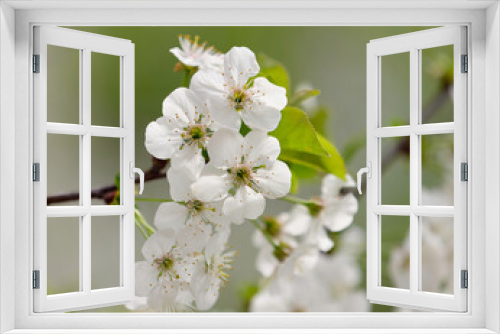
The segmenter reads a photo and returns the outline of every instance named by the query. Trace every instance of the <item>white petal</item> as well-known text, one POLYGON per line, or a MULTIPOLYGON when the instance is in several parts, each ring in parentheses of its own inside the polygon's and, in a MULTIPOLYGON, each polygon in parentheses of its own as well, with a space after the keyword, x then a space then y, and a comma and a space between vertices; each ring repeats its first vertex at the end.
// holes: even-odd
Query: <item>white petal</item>
POLYGON ((203 202, 212 202, 219 201, 227 197, 228 193, 232 186, 232 179, 229 174, 225 173, 227 174, 223 176, 208 175, 210 176, 203 176, 194 183, 191 187, 191 189, 195 198, 203 202))
POLYGON ((257 256, 256 261, 256 267, 259 272, 265 277, 270 277, 274 272, 279 263, 279 262, 273 254, 272 247, 266 245, 261 248, 257 256))
POLYGON ((290 235, 297 236, 302 235, 310 228, 312 218, 308 210, 305 206, 301 205, 295 205, 292 209, 290 214, 288 218, 284 223, 283 228, 283 232, 290 235))
POLYGON ((258 74, 260 70, 260 68, 258 64, 254 53, 249 49, 245 47, 234 47, 225 55, 224 64, 224 71, 227 76, 229 81, 237 88, 242 89, 245 84, 247 83, 248 79, 258 74))
POLYGON ((213 307, 218 299, 220 287, 220 282, 212 280, 209 275, 204 275, 198 279, 193 283, 194 287, 195 303, 198 310, 205 311, 213 307))
POLYGON ((208 221, 214 224, 217 230, 220 230, 225 228, 229 228, 231 222, 229 218, 223 214, 222 208, 223 202, 214 202, 212 203, 204 203, 204 205, 207 208, 200 213, 204 221, 208 221))
POLYGON ((344 185, 344 181, 341 179, 332 174, 329 174, 323 178, 321 190, 322 196, 325 202, 338 197, 342 188, 344 185))
POLYGON ((223 168, 227 168, 232 167, 241 162, 242 152, 242 148, 244 140, 243 136, 237 132, 227 129, 220 129, 214 133, 207 146, 208 153, 210 158, 210 162, 216 167, 223 168))
POLYGON ((235 195, 227 198, 224 202, 223 207, 223 212, 234 220, 235 223, 241 223, 245 219, 255 219, 262 215, 264 211, 266 202, 262 194, 256 192, 248 186, 240 186, 235 195))
POLYGON ((175 242, 175 231, 172 229, 164 229, 159 231, 158 231, 149 237, 144 244, 142 249, 142 253, 146 261, 152 261, 164 255, 170 251, 175 242))
POLYGON ((176 298, 179 290, 179 285, 175 282, 173 282, 164 286, 158 285, 153 288, 148 297, 148 305, 150 310, 158 312, 164 312, 176 310, 177 306, 176 298))
POLYGON ((225 229, 218 232, 211 237, 208 241, 206 245, 205 251, 205 255, 206 259, 210 261, 213 256, 217 254, 221 254, 225 249, 230 235, 230 229, 225 229))
POLYGON ((335 201, 331 201, 327 203, 324 209, 320 214, 320 218, 323 225, 327 227, 330 230, 334 232, 340 231, 348 227, 352 222, 355 214, 357 213, 358 207, 357 199, 355 198, 353 194, 347 194, 342 196, 341 196, 335 201))
MULTIPOLYGON (((195 73, 191 80, 190 85, 190 89, 194 91, 200 98, 201 100, 208 101, 226 100, 229 105, 227 82, 225 76, 223 72, 206 70, 207 71, 199 71, 195 73)), ((210 109, 214 112, 213 108, 210 109)))
POLYGON ((275 138, 267 135, 264 131, 258 130, 253 130, 245 136, 243 143, 243 153, 245 161, 255 167, 265 166, 267 168, 277 159, 280 153, 280 148, 279 141, 275 138))
POLYGON ((135 287, 136 291, 135 294, 140 297, 147 297, 155 285, 157 285, 158 277, 158 272, 153 266, 151 262, 147 261, 140 261, 135 264, 135 280, 136 282, 135 287))
POLYGON ((193 195, 191 191, 191 185, 199 178, 195 171, 192 170, 183 166, 173 166, 168 169, 167 176, 169 183, 170 189, 170 195, 174 201, 182 202, 186 202, 192 199, 193 195))
POLYGON ((275 161, 270 169, 261 168, 254 172, 253 177, 258 187, 261 191, 263 195, 269 198, 277 198, 282 197, 289 193, 291 184, 291 172, 286 164, 278 160, 279 161, 275 161))
POLYGON ((212 99, 209 104, 212 111, 212 117, 214 121, 218 126, 213 127, 214 129, 221 128, 227 128, 235 131, 239 131, 241 126, 241 116, 239 112, 235 110, 231 104, 229 99, 212 99))
POLYGON ((197 97, 195 93, 187 88, 181 87, 174 90, 171 94, 167 96, 163 102, 163 115, 168 119, 172 121, 181 125, 186 125, 191 122, 195 120, 197 117, 196 113, 199 113, 196 108, 201 108, 201 104, 197 97))
POLYGON ((209 238, 211 232, 209 228, 204 226, 200 226, 192 224, 187 226, 180 230, 176 238, 178 249, 184 253, 189 253, 200 252, 205 246, 209 238))
POLYGON ((196 175, 200 173, 205 164, 205 160, 202 154, 202 150, 198 147, 197 143, 193 143, 189 145, 185 145, 180 149, 173 153, 171 162, 173 167, 178 167, 189 170, 192 174, 196 175))
POLYGON ((273 131, 278 125, 281 118, 281 110, 287 105, 286 90, 269 82, 266 78, 259 77, 254 80, 254 84, 248 92, 250 95, 251 101, 241 112, 241 116, 244 122, 252 129, 261 129, 265 131, 273 131))
POLYGON ((180 134, 175 132, 175 128, 163 117, 161 117, 149 124, 146 129, 145 138, 145 144, 146 148, 150 154, 159 159, 170 159, 177 148, 181 145, 182 141, 180 134))
POLYGON ((160 204, 157 211, 155 215, 154 222, 156 226, 159 230, 167 229, 169 228, 177 231, 184 226, 185 223, 188 218, 189 212, 187 208, 183 205, 176 203, 172 203, 168 202, 160 204))

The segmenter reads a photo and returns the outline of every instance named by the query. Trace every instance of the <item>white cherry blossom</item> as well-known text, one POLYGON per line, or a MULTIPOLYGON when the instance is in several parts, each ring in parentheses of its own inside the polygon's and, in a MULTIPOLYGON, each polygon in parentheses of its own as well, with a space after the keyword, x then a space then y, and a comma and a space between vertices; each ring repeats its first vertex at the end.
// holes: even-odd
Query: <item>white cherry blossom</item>
POLYGON ((180 165, 194 169, 198 169, 202 168, 205 162, 202 154, 202 150, 206 145, 212 134, 217 128, 217 124, 214 123, 207 108, 207 104, 201 101, 194 92, 186 88, 178 88, 171 93, 163 102, 163 116, 152 122, 147 127, 145 137, 145 146, 150 154, 159 159, 171 159, 172 165, 180 165))
POLYGON ((280 262, 277 258, 273 248, 263 234, 266 233, 272 238, 274 242, 282 247, 289 249, 296 247, 297 243, 296 237, 300 236, 307 232, 311 222, 311 217, 307 208, 301 205, 295 205, 290 212, 286 212, 279 214, 276 218, 272 217, 264 217, 264 231, 257 230, 254 232, 253 243, 259 250, 256 260, 256 269, 265 277, 270 277, 275 271, 280 262))
POLYGON ((246 47, 234 47, 224 56, 224 71, 199 71, 192 78, 190 88, 210 102, 210 107, 214 110, 213 117, 217 122, 226 127, 239 131, 242 119, 251 129, 259 129, 270 132, 276 128, 281 118, 281 110, 287 105, 286 90, 271 83, 265 77, 258 77, 250 81, 248 81, 259 73, 260 69, 254 53, 246 47))
POLYGON ((201 260, 199 262, 195 272, 196 280, 193 281, 192 286, 195 298, 195 303, 198 310, 208 310, 214 305, 218 298, 220 289, 228 282, 229 278, 228 271, 232 269, 231 263, 232 263, 237 251, 228 250, 227 244, 230 233, 230 229, 226 229, 220 231, 212 236, 208 242, 201 260))
POLYGON ((224 55, 218 52, 212 47, 206 47, 206 43, 199 44, 197 35, 192 41, 189 35, 181 36, 180 34, 179 39, 180 48, 177 47, 170 49, 170 52, 176 56, 180 62, 187 66, 198 67, 199 70, 214 69, 221 70, 223 67, 224 59, 224 55))
POLYGON ((187 230, 183 231, 176 236, 175 231, 171 229, 165 229, 157 232, 147 239, 141 250, 145 260, 136 263, 136 297, 147 297, 147 306, 141 306, 141 308, 160 312, 179 310, 189 308, 194 299, 191 292, 190 284, 199 256, 199 250, 196 246, 195 238, 189 238, 190 231, 187 230), (188 243, 190 247, 185 247, 188 243))
POLYGON ((265 132, 257 130, 252 131, 244 137, 237 132, 227 129, 219 129, 212 137, 207 147, 210 161, 205 167, 199 180, 192 185, 192 190, 195 197, 204 202, 210 202, 224 200, 223 207, 223 213, 229 217, 234 223, 240 224, 246 219, 255 219, 263 213, 266 204, 265 197, 273 199, 284 196, 289 192, 291 183, 291 174, 287 164, 277 160, 280 150, 279 141, 273 137, 268 136, 265 132))
POLYGON ((196 226, 200 231, 200 233, 211 233, 212 229, 212 225, 217 229, 226 228, 230 222, 227 216, 222 213, 222 202, 204 202, 195 197, 191 189, 192 184, 196 182, 200 176, 199 172, 182 166, 173 166, 168 170, 167 177, 169 182, 171 199, 175 202, 163 203, 159 206, 155 216, 155 224, 159 229, 170 228, 178 230, 185 226, 196 226))

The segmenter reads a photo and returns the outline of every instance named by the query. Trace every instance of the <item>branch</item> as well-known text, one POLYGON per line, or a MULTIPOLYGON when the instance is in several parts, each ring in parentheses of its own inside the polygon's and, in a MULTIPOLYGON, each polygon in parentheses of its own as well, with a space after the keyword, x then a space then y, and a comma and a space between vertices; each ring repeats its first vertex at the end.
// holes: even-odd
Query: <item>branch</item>
MULTIPOLYGON (((169 161, 167 160, 160 160, 153 157, 152 160, 152 165, 145 173, 144 182, 161 179, 166 177, 165 167, 168 165, 169 161)), ((111 184, 109 185, 94 189, 92 189, 91 194, 91 198, 104 200, 107 204, 111 203, 114 198, 116 194, 117 188, 115 184, 111 184)), ((79 199, 79 192, 69 192, 71 193, 66 193, 47 196, 47 205, 48 205, 70 201, 77 200, 79 199)), ((135 177, 135 183, 138 184, 139 182, 139 177, 135 177)))

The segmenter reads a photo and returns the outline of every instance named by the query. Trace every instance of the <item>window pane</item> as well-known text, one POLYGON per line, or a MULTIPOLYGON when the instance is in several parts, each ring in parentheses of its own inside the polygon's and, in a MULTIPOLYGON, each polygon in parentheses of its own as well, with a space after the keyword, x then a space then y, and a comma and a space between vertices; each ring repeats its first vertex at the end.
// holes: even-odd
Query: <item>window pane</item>
POLYGON ((91 256, 92 269, 91 286, 92 289, 100 289, 120 286, 120 272, 121 268, 120 257, 120 242, 121 228, 120 216, 91 216, 91 245, 92 243, 91 256))
POLYGON ((53 122, 79 124, 80 120, 80 66, 79 62, 80 54, 80 50, 67 48, 58 46, 48 45, 47 48, 47 118, 48 122, 53 122))
POLYGON ((386 205, 410 205, 410 182, 409 151, 410 153, 409 137, 394 137, 392 138, 384 138, 380 139, 382 152, 381 161, 382 166, 381 181, 381 190, 382 200, 381 204, 386 205))
POLYGON ((454 263, 453 250, 454 245, 453 238, 453 218, 445 217, 421 217, 421 260, 422 276, 421 290, 429 292, 453 294, 453 273, 454 263))
POLYGON ((75 217, 59 218, 47 218, 47 291, 48 295, 80 291, 79 284, 79 276, 80 240, 79 236, 80 226, 80 217, 75 217))
POLYGON ((91 97, 91 121, 93 125, 120 127, 120 57, 100 53, 92 52, 91 62, 92 62, 91 76, 92 78, 91 97))
MULTIPOLYGON (((92 172, 91 179, 92 189, 115 184, 115 178, 120 174, 120 169, 121 139, 117 138, 97 137, 91 137, 91 164, 92 172)), ((114 199, 119 200, 113 191, 112 193, 106 194, 106 198, 102 199, 92 199, 92 205, 103 205, 111 203, 114 199)), ((116 202, 113 204, 120 204, 116 202)))
POLYGON ((454 173, 453 169, 454 163, 454 134, 440 134, 438 135, 429 135, 421 136, 422 156, 421 162, 422 170, 421 174, 422 180, 421 203, 423 205, 454 206, 454 173))
POLYGON ((390 126, 405 125, 409 125, 409 115, 410 107, 409 103, 410 91, 410 52, 404 52, 404 53, 381 56, 381 126, 385 127, 390 126))
POLYGON ((54 199, 54 195, 63 194, 69 194, 75 198, 73 200, 62 202, 49 202, 50 205, 79 205, 80 166, 79 161, 79 151, 80 141, 79 136, 71 135, 49 134, 47 136, 47 193, 48 199, 54 199))
POLYGON ((421 86, 422 92, 422 123, 454 122, 453 111, 453 83, 454 77, 453 54, 453 45, 452 45, 421 50, 422 78, 421 86))
POLYGON ((381 280, 382 286, 404 289, 409 289, 410 258, 409 237, 409 225, 410 223, 409 216, 381 216, 381 251, 382 275, 381 280))

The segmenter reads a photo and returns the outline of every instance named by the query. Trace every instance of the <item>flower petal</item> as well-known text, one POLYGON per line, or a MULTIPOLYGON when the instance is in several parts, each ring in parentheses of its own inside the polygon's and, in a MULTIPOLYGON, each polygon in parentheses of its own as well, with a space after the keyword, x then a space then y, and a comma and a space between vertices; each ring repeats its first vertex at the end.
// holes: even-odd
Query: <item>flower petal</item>
POLYGON ((182 139, 180 135, 172 125, 168 121, 166 118, 162 117, 148 124, 146 129, 145 138, 145 145, 148 152, 155 157, 159 159, 170 159, 177 148, 181 145, 182 139))
POLYGON ((278 125, 281 118, 281 110, 287 105, 286 90, 282 87, 270 83, 266 78, 260 77, 254 80, 254 84, 248 91, 251 101, 241 112, 241 116, 244 122, 252 129, 261 129, 265 131, 273 131, 278 125))
POLYGON ((244 141, 243 136, 237 132, 227 129, 220 129, 214 133, 210 141, 207 145, 207 148, 211 163, 216 167, 221 168, 230 168, 241 162, 242 152, 242 148, 244 141))
POLYGON ((272 275, 279 264, 279 262, 273 254, 273 250, 270 245, 266 244, 260 250, 257 256, 256 261, 256 269, 265 277, 269 277, 272 275))
POLYGON ((273 162, 277 159, 280 153, 280 145, 278 140, 274 137, 268 136, 266 132, 259 130, 253 130, 246 135, 243 142, 243 153, 246 164, 247 163, 254 167, 259 167, 264 166, 267 168, 271 166, 273 162))
POLYGON ((234 88, 243 89, 244 86, 250 78, 255 76, 260 72, 260 68, 255 55, 251 50, 246 47, 233 47, 230 51, 226 53, 224 61, 224 71, 227 78, 234 88))
POLYGON ((146 261, 152 261, 164 255, 169 252, 172 248, 175 242, 175 231, 172 229, 164 229, 156 232, 148 238, 144 244, 142 249, 142 253, 146 261))
POLYGON ((208 241, 206 245, 205 252, 205 258, 209 261, 214 255, 222 253, 226 247, 230 234, 230 229, 228 228, 218 232, 211 237, 208 241))
POLYGON ((225 173, 227 174, 222 176, 213 175, 203 176, 194 183, 191 187, 191 189, 195 198, 203 202, 214 202, 219 201, 227 197, 228 193, 232 186, 232 179, 229 174, 225 173))
POLYGON ((205 164, 205 160, 202 154, 202 150, 199 148, 197 143, 193 143, 188 145, 184 145, 181 149, 178 150, 173 154, 171 162, 173 167, 180 167, 189 170, 192 174, 196 175, 200 173, 202 169, 205 164))
POLYGON ((283 232, 289 235, 296 236, 303 235, 309 228, 311 224, 312 218, 308 210, 305 206, 301 205, 295 205, 292 209, 289 216, 283 225, 283 232))
POLYGON ((176 165, 169 168, 167 175, 168 180, 170 188, 170 193, 171 197, 174 201, 181 202, 186 202, 194 198, 191 189, 191 185, 198 179, 197 175, 194 171, 190 169, 180 165, 176 165))
POLYGON ((227 198, 224 202, 223 207, 223 213, 231 217, 235 223, 240 224, 246 219, 255 219, 262 215, 264 211, 266 202, 262 194, 256 192, 248 186, 240 186, 235 195, 227 198))
POLYGON ((155 215, 154 222, 156 226, 159 230, 167 229, 169 228, 177 231, 184 226, 185 223, 188 218, 189 212, 187 208, 183 205, 176 203, 161 203, 155 215))
POLYGON ((320 219, 322 224, 330 230, 334 232, 340 231, 348 227, 352 223, 354 216, 357 212, 358 208, 357 200, 353 194, 348 194, 341 196, 339 196, 337 200, 327 202, 325 208, 320 214, 320 219))
POLYGON ((182 128, 195 120, 200 112, 202 105, 195 93, 187 88, 181 87, 176 89, 164 99, 162 107, 163 114, 166 118, 175 124, 177 124, 179 128, 182 128))
POLYGON ((180 230, 176 238, 177 243, 176 243, 180 251, 186 254, 190 254, 196 252, 200 252, 205 246, 210 236, 211 231, 208 227, 191 224, 192 225, 188 225, 180 230))
POLYGON ((290 191, 291 181, 291 173, 287 165, 278 160, 273 163, 272 168, 268 169, 262 168, 257 170, 253 175, 253 177, 258 187, 262 194, 268 198, 278 198, 286 195, 290 191))
POLYGON ((147 297, 153 288, 158 282, 158 272, 153 266, 151 262, 147 261, 140 261, 135 264, 135 280, 136 282, 135 287, 136 291, 135 294, 140 297, 147 297))

